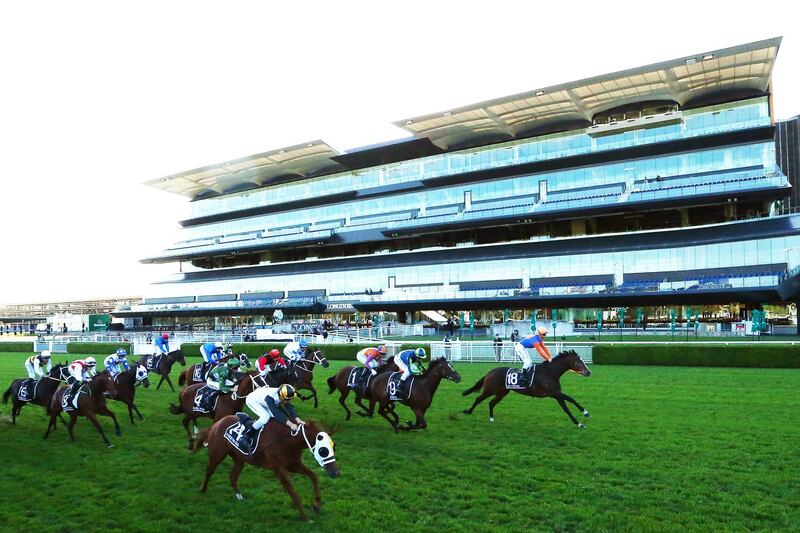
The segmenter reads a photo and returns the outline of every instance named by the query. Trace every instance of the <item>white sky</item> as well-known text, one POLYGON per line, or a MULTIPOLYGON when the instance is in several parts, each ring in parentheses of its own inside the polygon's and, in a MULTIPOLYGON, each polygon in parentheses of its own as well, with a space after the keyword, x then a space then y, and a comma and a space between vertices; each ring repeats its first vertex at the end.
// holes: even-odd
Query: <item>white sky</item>
POLYGON ((143 294, 148 284, 174 270, 175 266, 142 265, 137 261, 177 241, 178 221, 189 212, 186 198, 141 186, 140 182, 208 164, 318 138, 341 150, 404 136, 390 121, 536 88, 780 35, 784 38, 773 75, 776 117, 787 118, 800 113, 800 16, 792 2, 585 2, 343 2, 39 2, 3 2, 0 8, 0 218, 2 257, 0 303, 40 301, 143 294))

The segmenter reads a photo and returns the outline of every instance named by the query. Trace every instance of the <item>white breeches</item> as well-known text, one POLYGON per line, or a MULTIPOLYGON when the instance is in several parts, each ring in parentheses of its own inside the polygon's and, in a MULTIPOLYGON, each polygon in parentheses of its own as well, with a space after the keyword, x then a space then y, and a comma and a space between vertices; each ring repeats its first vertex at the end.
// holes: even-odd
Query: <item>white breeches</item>
POLYGON ((532 365, 532 360, 530 355, 528 351, 522 344, 518 342, 514 347, 516 355, 522 360, 524 369, 529 369, 532 365))
MULTIPOLYGON (((37 375, 36 374, 35 369, 33 364, 27 361, 25 363, 25 367, 28 373, 30 379, 36 379, 37 375)), ((40 370, 40 374, 42 374, 43 376, 43 374, 40 370)))
POLYGON ((265 426, 272 417, 272 414, 263 402, 256 398, 250 395, 248 395, 245 402, 248 408, 258 417, 252 427, 257 430, 265 426))
POLYGON ((402 360, 402 359, 396 356, 394 359, 395 363, 402 372, 401 380, 404 381, 412 374, 409 368, 402 360))

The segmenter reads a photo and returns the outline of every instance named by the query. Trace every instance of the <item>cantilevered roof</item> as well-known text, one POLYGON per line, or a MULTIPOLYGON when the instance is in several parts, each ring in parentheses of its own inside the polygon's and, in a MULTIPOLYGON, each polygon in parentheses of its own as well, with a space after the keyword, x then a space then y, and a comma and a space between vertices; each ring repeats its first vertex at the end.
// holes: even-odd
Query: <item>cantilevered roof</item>
POLYGON ((287 181, 292 181, 345 170, 347 169, 332 159, 340 153, 319 139, 300 144, 194 169, 146 182, 145 184, 167 191, 184 195, 195 199, 208 196, 215 196, 287 181))
POLYGON ((730 93, 760 95, 766 93, 781 37, 765 40, 681 58, 518 94, 432 114, 404 119, 393 123, 419 137, 426 137, 443 149, 453 149, 530 136, 539 132, 573 129, 582 124, 588 126, 597 113, 637 102, 654 101, 672 101, 684 106, 696 101, 705 101, 730 93))

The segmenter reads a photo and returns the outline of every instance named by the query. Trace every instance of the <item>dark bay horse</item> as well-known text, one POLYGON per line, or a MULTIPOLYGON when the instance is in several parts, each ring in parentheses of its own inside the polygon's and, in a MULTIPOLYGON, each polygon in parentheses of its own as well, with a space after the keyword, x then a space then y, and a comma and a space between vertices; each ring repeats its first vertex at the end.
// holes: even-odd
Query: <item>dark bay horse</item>
MULTIPOLYGON (((172 391, 175 391, 169 375, 173 365, 177 362, 181 364, 181 366, 185 366, 186 362, 182 350, 178 349, 160 357, 157 368, 150 370, 162 377, 157 386, 158 390, 165 380, 166 380, 172 391)), ((142 355, 137 363, 144 365, 147 369, 147 361, 154 357, 153 355, 142 355)))
MULTIPOLYGON (((190 385, 198 383, 205 383, 209 372, 218 364, 200 362, 196 364, 190 365, 186 370, 182 371, 179 377, 179 386, 190 385), (202 380, 195 380, 194 378, 195 368, 206 366, 202 373, 202 380)), ((251 364, 246 354, 242 353, 237 356, 242 367, 249 368, 251 364)), ((235 355, 231 353, 221 358, 219 362, 226 362, 235 355)))
MULTIPOLYGON (((79 393, 78 408, 66 412, 71 417, 68 426, 68 430, 71 441, 75 440, 73 430, 79 415, 88 418, 101 436, 104 442, 109 448, 113 448, 96 418, 98 414, 111 417, 114 423, 116 436, 121 436, 121 430, 113 412, 108 409, 105 393, 116 394, 116 385, 113 380, 108 374, 103 372, 91 379, 88 384, 89 394, 83 392, 87 385, 82 386, 79 393)), ((63 411, 62 402, 63 396, 70 386, 66 386, 59 389, 53 396, 51 400, 49 425, 43 438, 48 438, 50 431, 56 424, 56 417, 63 411)))
POLYGON ((297 433, 293 434, 287 426, 273 421, 267 424, 263 430, 257 448, 250 457, 237 450, 224 436, 225 430, 239 420, 236 415, 223 417, 200 434, 194 443, 193 451, 199 450, 203 445, 207 445, 209 460, 200 492, 206 492, 210 478, 220 463, 229 455, 234 462, 230 475, 230 483, 238 500, 244 499, 237 484, 239 476, 246 464, 273 470, 286 491, 291 497, 303 520, 308 520, 301 501, 291 482, 289 473, 297 473, 305 475, 311 480, 315 498, 313 510, 319 513, 322 503, 320 490, 316 474, 303 464, 302 452, 308 448, 322 468, 333 478, 339 477, 340 472, 336 463, 333 440, 316 423, 309 421, 302 425, 297 433))
MULTIPOLYGON (((350 389, 348 386, 348 381, 351 371, 357 366, 345 366, 338 371, 335 375, 328 378, 329 394, 333 394, 337 389, 340 393, 339 402, 346 412, 346 420, 351 419, 351 412, 345 402, 351 391, 355 396, 355 402, 363 411, 356 411, 356 414, 366 417, 372 417, 374 413, 374 406, 375 402, 372 398, 368 387, 363 394, 358 389, 350 389), (366 399, 371 402, 368 408, 363 403, 362 399, 366 399)), ((399 370, 392 357, 388 362, 380 366, 377 370, 377 374, 381 374, 385 372, 396 372, 399 370)))
POLYGON ((310 347, 306 348, 304 356, 294 364, 283 370, 274 371, 268 374, 263 380, 266 385, 272 387, 276 387, 282 384, 287 384, 291 385, 296 389, 301 400, 305 401, 313 398, 314 402, 314 407, 318 408, 318 401, 317 392, 313 385, 313 371, 316 365, 318 364, 327 369, 330 365, 321 350, 310 347), (309 396, 304 396, 299 393, 300 390, 310 390, 312 394, 309 396))
POLYGON ((170 413, 177 415, 184 414, 182 424, 187 434, 189 441, 189 449, 192 449, 193 436, 190 427, 191 423, 197 432, 197 418, 209 418, 215 421, 242 410, 247 394, 259 387, 253 380, 254 375, 247 373, 235 384, 233 392, 218 395, 214 409, 208 413, 194 411, 194 403, 197 391, 206 384, 194 384, 182 390, 179 395, 178 404, 170 404, 170 413))
POLYGON ((123 403, 127 406, 131 423, 134 424, 133 411, 135 410, 141 422, 144 419, 134 401, 137 386, 141 385, 146 388, 149 387, 149 383, 148 372, 145 366, 137 363, 133 367, 126 371, 118 374, 115 380, 116 386, 116 394, 108 394, 109 398, 123 403))
MULTIPOLYGON (((28 403, 31 403, 43 406, 48 414, 50 409, 50 402, 60 383, 65 382, 69 376, 66 364, 59 363, 52 367, 50 371, 43 377, 38 382, 35 387, 33 397, 32 395, 28 401, 19 399, 19 393, 20 387, 30 378, 25 378, 14 380, 3 396, 3 403, 7 404, 9 398, 12 398, 12 424, 15 424, 16 417, 19 416, 22 407, 28 403)), ((62 418, 65 423, 67 422, 62 418)))
POLYGON ((369 389, 371 397, 379 406, 378 413, 388 421, 396 433, 401 429, 405 430, 424 429, 428 426, 423 416, 429 407, 442 379, 448 379, 457 383, 461 381, 460 375, 455 371, 450 363, 443 356, 432 362, 429 367, 422 374, 415 376, 411 396, 407 399, 398 401, 412 409, 416 417, 415 423, 408 421, 404 427, 399 426, 399 418, 394 411, 394 401, 390 400, 387 388, 391 373, 387 372, 378 375, 371 381, 369 389))
MULTIPOLYGON (((546 362, 535 366, 533 383, 529 387, 522 389, 513 389, 514 391, 527 396, 538 397, 553 397, 569 417, 581 430, 586 427, 572 415, 565 402, 573 403, 586 418, 590 417, 589 412, 581 406, 572 398, 561 391, 560 377, 569 370, 579 373, 585 377, 589 377, 591 373, 579 355, 573 349, 558 354, 550 363, 546 362)), ((472 406, 463 412, 468 415, 472 413, 476 406, 490 396, 494 396, 489 405, 489 411, 490 421, 494 422, 494 408, 510 391, 506 386, 506 374, 510 367, 499 367, 490 371, 474 385, 462 393, 465 396, 482 389, 481 393, 475 400, 472 406)))

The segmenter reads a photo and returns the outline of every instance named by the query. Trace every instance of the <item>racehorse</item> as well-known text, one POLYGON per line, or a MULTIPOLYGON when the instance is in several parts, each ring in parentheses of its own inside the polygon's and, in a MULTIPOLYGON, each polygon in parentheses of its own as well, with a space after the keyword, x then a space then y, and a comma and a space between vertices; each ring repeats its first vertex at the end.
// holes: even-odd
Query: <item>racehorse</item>
MULTIPOLYGON (((573 371, 587 377, 592 374, 575 350, 568 350, 559 354, 550 362, 534 365, 534 378, 532 384, 524 388, 512 390, 524 395, 535 397, 553 397, 569 417, 580 429, 584 429, 585 425, 579 422, 571 413, 565 402, 573 403, 582 413, 584 417, 589 418, 590 414, 571 397, 561 391, 560 377, 567 371, 573 371)), ((494 408, 509 392, 506 386, 506 377, 509 367, 499 367, 490 371, 470 388, 463 392, 464 397, 482 388, 482 391, 469 409, 463 411, 464 414, 471 414, 477 405, 490 396, 494 396, 489 405, 489 421, 494 422, 494 408)))
MULTIPOLYGON (((340 396, 338 400, 346 412, 346 420, 351 419, 351 411, 346 405, 345 401, 351 391, 355 394, 355 402, 363 411, 356 411, 356 414, 366 417, 372 417, 374 413, 374 407, 375 403, 370 394, 369 388, 366 389, 363 394, 357 389, 352 389, 348 387, 348 382, 351 371, 355 368, 360 368, 355 366, 345 366, 334 375, 328 378, 329 394, 331 394, 338 389, 340 396), (371 401, 368 409, 362 402, 363 398, 371 401)), ((380 366, 377 370, 377 374, 381 374, 388 371, 395 372, 399 370, 392 357, 388 362, 380 366)))
POLYGON ((224 436, 225 430, 240 420, 235 414, 218 420, 209 428, 203 430, 194 443, 193 452, 199 450, 203 445, 207 445, 209 460, 200 492, 206 492, 209 480, 220 463, 228 456, 232 457, 233 465, 230 476, 230 482, 237 500, 244 500, 238 485, 238 477, 246 464, 273 470, 286 491, 291 497, 303 520, 308 520, 301 500, 291 483, 289 472, 306 475, 311 481, 315 497, 313 511, 320 512, 322 503, 320 490, 316 474, 303 464, 302 453, 307 447, 323 469, 333 478, 339 477, 340 472, 335 460, 333 440, 315 423, 310 421, 301 425, 298 432, 294 433, 285 425, 273 421, 265 426, 256 448, 251 456, 247 456, 235 448, 224 436))
MULTIPOLYGON (((10 396, 12 400, 12 424, 15 424, 16 417, 20 414, 21 408, 28 403, 31 403, 44 406, 47 413, 49 414, 50 406, 50 401, 60 382, 65 382, 69 375, 67 365, 58 363, 44 376, 40 378, 35 387, 33 396, 28 400, 19 400, 19 393, 20 387, 30 378, 25 378, 14 380, 3 396, 3 403, 7 404, 10 396)), ((62 421, 66 422, 62 416, 62 421)))
POLYGON ((161 376, 161 379, 157 385, 157 389, 160 389, 161 384, 166 380, 172 391, 174 392, 174 388, 169 376, 171 369, 175 362, 179 362, 184 367, 186 363, 182 350, 178 349, 163 355, 156 356, 150 355, 142 355, 137 363, 144 365, 148 368, 147 361, 154 357, 161 357, 156 368, 149 370, 161 376))
MULTIPOLYGON (((67 411, 70 417, 70 421, 68 425, 68 430, 71 441, 75 440, 73 430, 79 415, 88 418, 97 430, 104 442, 110 448, 114 447, 108 440, 96 417, 97 414, 108 416, 114 421, 116 436, 121 436, 121 429, 113 412, 107 408, 105 391, 112 395, 116 394, 116 385, 108 373, 102 372, 90 380, 88 385, 89 395, 82 393, 83 385, 78 393, 78 408, 67 411)), ((59 389, 52 397, 50 407, 50 421, 44 436, 45 440, 56 423, 56 418, 63 410, 62 400, 69 386, 59 389)))
POLYGON ((291 385, 296 389, 301 400, 305 401, 314 398, 314 408, 318 407, 317 391, 313 386, 313 371, 316 364, 320 364, 324 368, 328 368, 330 365, 321 350, 310 347, 307 347, 303 358, 298 361, 286 369, 270 372, 266 377, 259 380, 270 387, 276 387, 282 384, 287 384, 291 385), (299 392, 300 389, 309 390, 313 393, 309 396, 302 396, 299 392))
POLYGON ((149 387, 149 381, 148 372, 145 366, 137 363, 133 367, 126 371, 118 374, 115 380, 116 386, 116 394, 108 394, 109 398, 123 403, 127 406, 130 418, 132 424, 134 424, 133 411, 134 409, 140 420, 145 420, 134 402, 136 387, 141 384, 145 388, 149 387))
POLYGON ((448 379, 458 383, 462 380, 459 375, 445 357, 440 357, 432 362, 429 367, 420 375, 414 377, 414 382, 409 399, 396 400, 412 409, 416 417, 415 423, 408 421, 404 427, 399 427, 399 418, 394 411, 394 401, 389 398, 388 383, 392 373, 385 372, 375 377, 372 381, 369 388, 373 400, 379 404, 378 413, 388 421, 396 433, 401 429, 406 430, 425 429, 427 424, 424 418, 425 413, 432 403, 432 399, 442 379, 448 379))
MULTIPOLYGON (((197 363, 182 371, 179 377, 179 386, 190 385, 198 383, 205 383, 209 372, 216 365, 212 363, 197 363), (202 380, 194 380, 195 368, 206 366, 206 367, 202 373, 202 380)), ((242 367, 251 367, 247 354, 242 353, 237 356, 242 367)), ((234 355, 231 353, 221 358, 218 362, 227 362, 234 355)))
POLYGON ((217 394, 216 403, 212 411, 207 413, 194 411, 196 392, 206 384, 197 384, 191 385, 180 392, 178 405, 170 403, 170 412, 175 415, 184 414, 182 424, 187 433, 189 441, 189 449, 192 449, 193 436, 189 426, 191 422, 197 433, 197 425, 196 420, 201 417, 210 418, 214 421, 235 413, 243 409, 246 396, 260 386, 254 382, 252 374, 246 373, 237 383, 232 393, 217 394))

